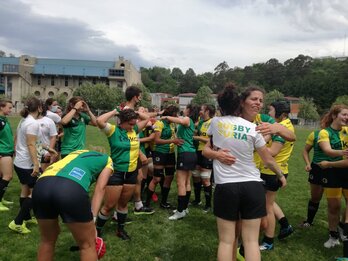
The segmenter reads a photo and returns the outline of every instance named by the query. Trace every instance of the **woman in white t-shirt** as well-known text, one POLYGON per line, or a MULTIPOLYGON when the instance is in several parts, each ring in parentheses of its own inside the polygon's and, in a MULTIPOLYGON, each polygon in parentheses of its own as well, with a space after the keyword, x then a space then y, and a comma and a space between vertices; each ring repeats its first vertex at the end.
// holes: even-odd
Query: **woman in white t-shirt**
POLYGON ((16 218, 9 224, 9 228, 14 231, 23 234, 30 233, 30 230, 25 225, 29 223, 36 223, 36 220, 31 218, 30 211, 32 207, 31 194, 39 173, 39 162, 37 156, 36 144, 39 133, 39 123, 37 119, 42 111, 41 101, 33 96, 25 102, 25 106, 21 113, 22 119, 17 128, 15 143, 15 153, 14 168, 21 184, 20 204, 21 208, 16 218))
POLYGON ((261 134, 255 130, 256 125, 240 117, 240 99, 233 85, 228 85, 218 96, 218 101, 222 117, 214 117, 208 130, 208 135, 212 137, 203 150, 203 156, 214 159, 213 163, 214 175, 216 186, 214 194, 214 213, 217 218, 217 222, 219 237, 218 260, 232 260, 233 246, 235 239, 236 223, 240 218, 242 221, 242 235, 246 260, 261 260, 258 240, 261 218, 266 215, 265 195, 259 170, 257 169, 253 160, 253 151, 257 151, 267 166, 275 172, 284 186, 286 185, 286 180, 270 153, 267 150, 265 141, 261 134))

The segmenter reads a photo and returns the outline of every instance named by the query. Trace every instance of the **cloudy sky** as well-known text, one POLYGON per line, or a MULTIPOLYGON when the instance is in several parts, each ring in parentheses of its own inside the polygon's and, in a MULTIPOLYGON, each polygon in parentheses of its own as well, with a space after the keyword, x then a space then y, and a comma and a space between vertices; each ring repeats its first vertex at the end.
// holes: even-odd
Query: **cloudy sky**
POLYGON ((341 56, 348 53, 348 40, 345 42, 345 36, 348 32, 348 0, 145 0, 105 0, 101 1, 69 0, 50 1, 44 0, 1 0, 0 11, 0 50, 17 55, 27 54, 39 57, 102 60, 112 61, 122 56, 130 60, 138 67, 162 66, 167 68, 180 67, 184 72, 189 68, 193 68, 196 73, 211 72, 221 61, 226 61, 230 67, 242 67, 275 58, 282 62, 299 54, 309 55, 313 57, 330 56, 341 56))

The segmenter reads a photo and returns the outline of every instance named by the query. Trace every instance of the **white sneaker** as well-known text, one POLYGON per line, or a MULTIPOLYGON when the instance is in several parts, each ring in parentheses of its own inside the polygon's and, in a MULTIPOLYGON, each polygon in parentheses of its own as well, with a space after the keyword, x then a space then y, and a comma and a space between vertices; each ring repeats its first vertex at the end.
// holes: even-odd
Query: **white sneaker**
POLYGON ((341 240, 342 241, 348 240, 346 239, 348 238, 344 235, 344 231, 339 225, 338 227, 339 236, 341 240))
POLYGON ((336 246, 340 245, 339 239, 337 238, 333 238, 335 237, 330 236, 328 240, 324 243, 324 247, 327 248, 332 248, 336 246))
POLYGON ((185 217, 186 216, 186 212, 184 211, 181 212, 177 211, 173 214, 173 215, 169 217, 169 220, 179 220, 185 217))
MULTIPOLYGON (((187 208, 182 211, 185 212, 186 215, 190 214, 189 213, 189 209, 187 208)), ((178 211, 177 210, 178 209, 173 210, 173 214, 174 214, 178 211)))

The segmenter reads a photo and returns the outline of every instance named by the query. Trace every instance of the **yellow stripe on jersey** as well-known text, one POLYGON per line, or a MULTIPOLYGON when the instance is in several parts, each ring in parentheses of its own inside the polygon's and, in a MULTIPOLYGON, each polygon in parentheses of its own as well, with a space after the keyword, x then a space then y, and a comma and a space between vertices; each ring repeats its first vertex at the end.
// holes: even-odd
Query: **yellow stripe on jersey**
POLYGON ((135 171, 137 166, 139 153, 140 145, 138 137, 136 132, 134 131, 130 131, 132 132, 127 132, 127 135, 129 139, 130 143, 130 147, 129 156, 130 160, 128 170, 128 172, 132 172, 135 171))

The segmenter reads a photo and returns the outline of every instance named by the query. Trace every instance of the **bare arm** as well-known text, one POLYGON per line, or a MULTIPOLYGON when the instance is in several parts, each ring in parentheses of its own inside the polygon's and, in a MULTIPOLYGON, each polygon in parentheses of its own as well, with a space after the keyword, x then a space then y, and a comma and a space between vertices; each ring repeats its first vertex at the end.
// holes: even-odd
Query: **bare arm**
POLYGON ((283 148, 284 144, 280 142, 275 141, 274 143, 273 141, 271 147, 267 148, 270 153, 272 157, 276 156, 281 150, 283 148))
POLYGON ((328 168, 347 168, 348 166, 348 159, 343 159, 345 160, 335 161, 336 162, 323 161, 318 164, 320 167, 325 169, 328 168))
POLYGON ((262 122, 256 127, 256 130, 260 132, 263 136, 268 135, 276 135, 280 136, 286 140, 292 142, 292 141, 296 141, 296 137, 295 133, 290 130, 284 126, 278 123, 270 124, 272 123, 262 122))
POLYGON ((83 101, 78 101, 74 106, 61 120, 61 124, 64 125, 68 124, 72 119, 76 112, 82 109, 84 104, 83 101))
POLYGON ((138 127, 138 132, 139 132, 147 126, 147 122, 148 123, 150 118, 148 116, 146 119, 139 121, 136 123, 138 127))
POLYGON ((37 157, 37 152, 35 144, 36 144, 37 137, 36 135, 28 134, 26 136, 27 144, 30 156, 34 166, 33 169, 31 176, 35 177, 36 176, 39 174, 39 163, 37 157))
POLYGON ((193 139, 199 141, 206 143, 209 141, 209 138, 200 136, 193 136, 193 139))
POLYGON ((324 152, 327 156, 332 157, 338 157, 342 156, 347 155, 348 151, 347 149, 345 150, 333 150, 331 147, 330 143, 327 141, 322 141, 318 143, 320 147, 324 152))
POLYGON ((236 158, 230 154, 230 150, 226 149, 223 149, 215 150, 211 147, 211 143, 209 139, 202 152, 203 156, 210 159, 214 159, 219 161, 224 164, 229 165, 231 165, 236 162, 236 158))
POLYGON ((185 142, 181 139, 175 138, 176 139, 171 139, 167 140, 163 139, 160 138, 161 134, 161 132, 157 131, 154 134, 154 138, 155 144, 167 144, 174 143, 176 145, 181 145, 185 142))
POLYGON ((154 140, 155 136, 155 133, 151 133, 148 137, 141 138, 139 139, 140 143, 146 143, 151 141, 154 140))
POLYGON ((182 125, 188 127, 190 124, 190 118, 188 117, 178 118, 180 117, 167 116, 163 116, 165 117, 161 117, 161 119, 165 119, 173 123, 181 124, 182 125))
POLYGON ((104 129, 106 127, 106 123, 107 124, 109 119, 114 116, 118 115, 118 114, 117 110, 114 110, 110 111, 99 116, 96 121, 97 123, 98 128, 100 129, 104 129))
POLYGON ((302 153, 302 155, 306 165, 305 168, 305 169, 308 173, 311 169, 311 165, 309 153, 311 150, 313 146, 306 144, 302 153))

